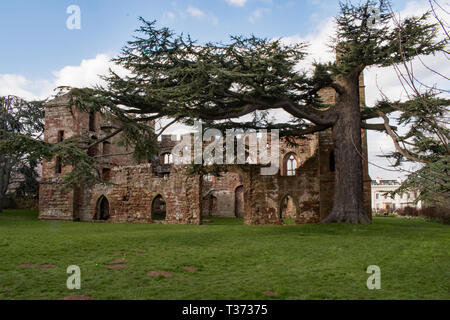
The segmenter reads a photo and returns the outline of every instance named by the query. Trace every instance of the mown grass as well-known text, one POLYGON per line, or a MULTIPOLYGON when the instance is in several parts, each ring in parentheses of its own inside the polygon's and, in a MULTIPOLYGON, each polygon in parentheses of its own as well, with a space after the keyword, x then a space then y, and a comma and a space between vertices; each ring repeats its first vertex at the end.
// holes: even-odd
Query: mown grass
POLYGON ((238 219, 211 219, 211 223, 199 226, 58 222, 37 220, 37 212, 7 211, 0 215, 0 299, 59 299, 66 296, 85 295, 98 299, 450 299, 450 227, 417 219, 375 218, 373 226, 358 226, 341 224, 288 226, 246 226, 238 219), (69 265, 78 265, 81 269, 81 290, 67 290, 66 285, 67 275, 66 270, 69 265), (381 269, 381 290, 372 291, 367 289, 366 282, 369 275, 365 271, 369 265, 378 265, 381 269), (119 258, 127 258, 126 268, 112 271, 104 267, 119 258), (173 271, 173 277, 147 277, 146 273, 153 270, 173 271), (56 269, 23 268, 18 264, 54 264, 56 269), (196 266, 199 270, 192 272, 184 271, 183 266, 196 266), (276 291, 278 296, 264 296, 263 291, 276 291), (135 249, 145 250, 138 253, 135 249))

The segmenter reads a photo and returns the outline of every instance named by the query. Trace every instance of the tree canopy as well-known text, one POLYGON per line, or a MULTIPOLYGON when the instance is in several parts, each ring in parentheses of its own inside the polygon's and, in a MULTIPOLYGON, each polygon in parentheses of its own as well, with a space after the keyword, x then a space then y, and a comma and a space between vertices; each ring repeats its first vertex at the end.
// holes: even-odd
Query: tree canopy
MULTIPOLYGON (((3 199, 7 191, 11 181, 12 176, 19 174, 28 173, 28 169, 35 166, 36 159, 29 160, 31 155, 27 150, 15 150, 6 143, 12 137, 17 138, 22 135, 26 136, 30 139, 39 139, 44 130, 44 116, 42 104, 39 102, 28 102, 16 96, 5 96, 0 98, 0 145, 6 151, 0 151, 0 213, 2 208, 3 199)), ((26 184, 28 192, 30 190, 30 184, 26 184)), ((24 187, 26 183, 22 183, 19 187, 24 187)), ((31 176, 26 175, 26 178, 31 176)))

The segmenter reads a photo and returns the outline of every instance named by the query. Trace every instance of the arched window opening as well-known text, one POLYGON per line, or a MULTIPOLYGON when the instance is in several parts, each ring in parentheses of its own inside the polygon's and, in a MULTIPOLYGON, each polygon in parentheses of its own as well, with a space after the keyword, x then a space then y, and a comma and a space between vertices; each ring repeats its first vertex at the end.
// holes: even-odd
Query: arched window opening
POLYGON ((236 218, 243 218, 244 216, 244 187, 242 186, 240 186, 236 188, 235 193, 235 214, 236 218))
POLYGON ((92 146, 94 147, 90 147, 88 150, 88 156, 93 157, 95 157, 97 154, 97 146, 92 146))
POLYGON ((210 216, 212 216, 216 213, 217 209, 217 197, 210 195, 208 198, 208 211, 210 216))
POLYGON ((58 136, 57 140, 59 144, 61 142, 64 141, 64 131, 58 131, 58 136))
POLYGON ((61 174, 62 172, 62 158, 59 156, 56 157, 55 172, 57 174, 61 174))
POLYGON ((103 157, 102 157, 104 162, 111 162, 111 158, 112 152, 111 147, 111 143, 107 141, 106 140, 103 144, 102 151, 103 157))
POLYGON ((165 220, 166 218, 166 203, 162 196, 158 195, 153 201, 152 205, 151 216, 152 220, 165 220))
MULTIPOLYGON (((91 147, 90 147, 87 152, 88 156, 93 157, 97 156, 98 146, 99 145, 95 145, 91 147)), ((92 141, 89 143, 91 144, 95 143, 97 139, 96 137, 92 137, 92 141)))
POLYGON ((167 165, 172 164, 173 164, 173 155, 170 153, 164 153, 162 156, 163 160, 163 164, 167 165))
POLYGON ((295 154, 291 153, 292 154, 288 154, 285 158, 285 164, 284 162, 285 170, 285 175, 288 176, 295 176, 296 174, 296 170, 298 166, 298 163, 295 154))
POLYGON ((295 224, 297 212, 297 209, 294 200, 291 196, 288 195, 282 199, 280 206, 280 220, 285 224, 295 224))
POLYGON ((104 156, 111 155, 111 143, 107 141, 106 141, 104 142, 103 143, 103 154, 104 156))
POLYGON ((102 180, 106 182, 109 182, 111 178, 111 169, 107 168, 103 168, 102 171, 102 180))
POLYGON ((99 199, 96 210, 95 220, 105 221, 109 219, 110 215, 110 208, 108 199, 104 196, 103 196, 99 199))
POLYGON ((213 180, 213 175, 209 173, 208 174, 203 176, 203 180, 208 182, 212 182, 213 180))
POLYGON ((331 151, 329 157, 329 168, 330 172, 335 172, 335 155, 334 151, 331 151))
POLYGON ((95 131, 95 114, 93 111, 89 113, 89 131, 95 131))

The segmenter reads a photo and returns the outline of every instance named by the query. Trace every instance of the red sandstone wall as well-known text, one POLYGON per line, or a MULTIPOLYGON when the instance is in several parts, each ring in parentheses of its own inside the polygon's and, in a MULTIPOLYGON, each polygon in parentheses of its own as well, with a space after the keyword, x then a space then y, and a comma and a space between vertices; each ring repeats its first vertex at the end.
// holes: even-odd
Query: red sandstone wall
POLYGON ((167 179, 154 175, 153 169, 150 164, 113 168, 111 182, 116 185, 110 186, 96 186, 91 190, 87 190, 82 194, 81 201, 80 217, 82 221, 92 221, 96 211, 98 201, 101 196, 105 196, 109 200, 110 214, 110 222, 153 222, 151 218, 151 209, 154 198, 161 195, 166 202, 167 209, 167 215, 165 223, 174 224, 200 224, 201 215, 200 208, 200 177, 186 175, 183 167, 174 168, 167 179))

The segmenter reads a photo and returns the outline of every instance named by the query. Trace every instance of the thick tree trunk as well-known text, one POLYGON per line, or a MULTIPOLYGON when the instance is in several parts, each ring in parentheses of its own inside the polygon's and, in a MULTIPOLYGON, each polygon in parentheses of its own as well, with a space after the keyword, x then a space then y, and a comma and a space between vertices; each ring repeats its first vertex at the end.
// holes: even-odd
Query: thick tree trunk
POLYGON ((335 188, 333 208, 330 214, 322 223, 343 222, 354 224, 368 224, 372 222, 368 216, 364 207, 362 149, 362 145, 358 77, 356 77, 344 83, 345 93, 338 96, 336 103, 336 108, 339 113, 338 119, 333 126, 333 137, 335 148, 335 188))

